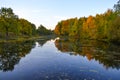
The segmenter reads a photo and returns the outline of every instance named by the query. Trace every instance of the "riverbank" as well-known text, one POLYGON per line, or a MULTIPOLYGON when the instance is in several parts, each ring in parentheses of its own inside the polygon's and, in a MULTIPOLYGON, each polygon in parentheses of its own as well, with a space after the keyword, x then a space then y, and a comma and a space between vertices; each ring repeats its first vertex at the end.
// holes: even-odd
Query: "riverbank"
POLYGON ((115 40, 103 39, 95 39, 83 38, 78 38, 65 36, 59 36, 57 37, 62 38, 60 39, 65 41, 66 39, 66 41, 69 40, 74 42, 77 41, 96 41, 105 43, 110 44, 111 44, 115 45, 120 46, 120 40, 115 40))
POLYGON ((30 40, 34 40, 38 39, 36 40, 42 39, 55 38, 57 36, 53 35, 47 35, 43 36, 37 36, 25 37, 20 37, 7 39, 0 39, 0 43, 5 42, 9 42, 22 41, 30 40))

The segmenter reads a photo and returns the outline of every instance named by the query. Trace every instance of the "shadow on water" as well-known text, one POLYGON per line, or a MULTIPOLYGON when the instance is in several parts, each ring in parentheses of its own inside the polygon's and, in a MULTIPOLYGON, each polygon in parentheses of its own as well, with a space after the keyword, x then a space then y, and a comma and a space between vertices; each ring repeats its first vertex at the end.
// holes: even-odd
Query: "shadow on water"
POLYGON ((99 62, 99 64, 103 64, 106 69, 112 68, 115 69, 113 68, 118 69, 120 69, 120 46, 118 46, 111 44, 106 43, 94 40, 83 40, 69 39, 65 38, 67 39, 61 38, 63 39, 58 39, 55 41, 55 45, 59 51, 64 52, 62 53, 67 53, 71 55, 79 55, 85 57, 83 56, 87 57, 88 60, 93 60, 93 59, 99 62))

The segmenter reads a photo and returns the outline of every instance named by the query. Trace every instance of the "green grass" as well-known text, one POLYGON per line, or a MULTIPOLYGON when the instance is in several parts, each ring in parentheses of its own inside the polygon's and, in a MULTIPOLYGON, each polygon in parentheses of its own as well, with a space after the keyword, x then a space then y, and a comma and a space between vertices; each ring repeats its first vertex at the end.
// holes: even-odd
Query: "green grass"
POLYGON ((53 35, 48 35, 44 36, 30 36, 32 37, 26 36, 23 37, 19 36, 21 37, 16 37, 7 39, 3 38, 0 39, 0 43, 5 42, 10 42, 23 41, 29 40, 42 39, 55 38, 55 36, 53 35))

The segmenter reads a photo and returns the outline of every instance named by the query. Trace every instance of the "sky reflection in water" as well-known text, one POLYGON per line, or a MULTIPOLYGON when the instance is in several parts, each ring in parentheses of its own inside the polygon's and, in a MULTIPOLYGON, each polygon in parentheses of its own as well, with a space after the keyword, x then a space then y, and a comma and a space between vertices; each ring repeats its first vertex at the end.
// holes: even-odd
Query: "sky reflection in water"
POLYGON ((0 80, 120 80, 120 75, 119 77, 120 71, 120 52, 119 47, 112 46, 112 47, 107 44, 104 45, 100 43, 101 45, 95 42, 88 43, 84 42, 80 43, 76 43, 76 41, 66 40, 48 40, 50 41, 44 40, 38 40, 37 42, 35 41, 29 41, 17 43, 2 44, 1 42, 0 47, 0 80))

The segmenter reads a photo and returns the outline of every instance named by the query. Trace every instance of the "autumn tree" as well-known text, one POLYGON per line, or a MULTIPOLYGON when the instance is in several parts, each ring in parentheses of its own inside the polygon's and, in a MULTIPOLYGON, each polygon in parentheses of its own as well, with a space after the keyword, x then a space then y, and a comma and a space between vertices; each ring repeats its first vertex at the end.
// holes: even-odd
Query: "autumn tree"
POLYGON ((61 22, 58 22, 58 23, 55 28, 54 31, 55 34, 57 35, 61 35, 61 26, 62 28, 61 22))
POLYGON ((55 33, 59 35, 63 35, 71 37, 75 37, 85 39, 95 39, 107 41, 113 40, 114 38, 119 38, 119 28, 118 30, 119 24, 119 15, 111 9, 108 9, 105 13, 101 14, 97 14, 96 16, 82 17, 78 19, 77 18, 73 18, 65 20, 62 21, 58 23, 55 29, 55 33), (114 31, 113 35, 112 33, 111 35, 111 31, 114 31), (116 37, 115 36, 116 34, 116 37))
POLYGON ((83 31, 84 31, 86 36, 88 36, 85 38, 95 38, 96 36, 96 27, 95 20, 93 16, 89 16, 83 26, 83 31))

